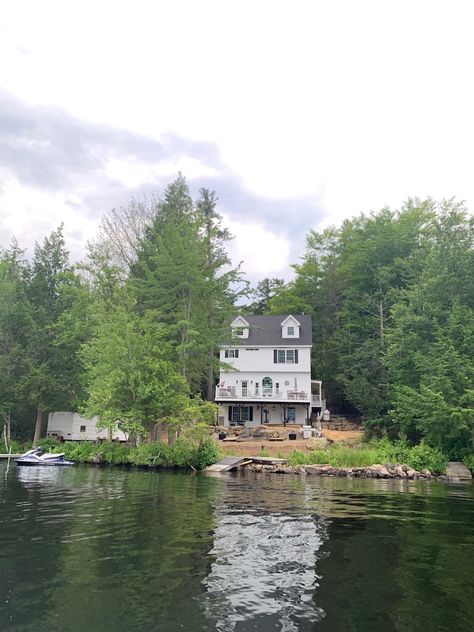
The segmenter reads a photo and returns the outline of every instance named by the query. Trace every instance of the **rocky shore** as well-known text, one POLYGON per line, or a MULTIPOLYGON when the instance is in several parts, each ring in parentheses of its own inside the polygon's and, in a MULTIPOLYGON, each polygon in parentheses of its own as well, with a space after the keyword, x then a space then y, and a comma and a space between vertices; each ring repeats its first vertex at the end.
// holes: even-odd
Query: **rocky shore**
POLYGON ((427 469, 418 471, 405 464, 376 464, 364 467, 335 467, 328 465, 301 465, 293 466, 278 464, 259 464, 251 463, 242 468, 247 471, 302 475, 365 478, 394 479, 425 480, 448 480, 446 475, 438 476, 434 475, 427 469))

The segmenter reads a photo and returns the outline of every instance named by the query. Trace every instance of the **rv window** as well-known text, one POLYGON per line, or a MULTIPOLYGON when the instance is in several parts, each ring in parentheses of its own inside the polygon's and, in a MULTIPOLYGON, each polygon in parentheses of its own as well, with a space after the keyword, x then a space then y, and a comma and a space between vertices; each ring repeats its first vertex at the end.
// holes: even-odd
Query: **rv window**
POLYGON ((80 427, 80 431, 81 433, 85 433, 86 431, 86 427, 85 425, 81 425, 80 427))

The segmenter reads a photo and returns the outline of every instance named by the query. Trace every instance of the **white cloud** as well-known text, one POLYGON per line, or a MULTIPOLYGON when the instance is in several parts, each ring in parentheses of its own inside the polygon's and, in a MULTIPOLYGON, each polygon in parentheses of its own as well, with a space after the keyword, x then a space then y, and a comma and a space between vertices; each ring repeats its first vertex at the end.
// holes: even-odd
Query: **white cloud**
POLYGON ((135 188, 148 183, 161 181, 163 178, 174 179, 179 172, 185 174, 188 179, 193 179, 203 177, 218 177, 219 173, 215 169, 204 164, 198 160, 187 156, 180 156, 175 159, 164 160, 154 163, 148 163, 138 159, 131 158, 126 160, 114 157, 109 158, 105 167, 105 172, 108 177, 130 188, 135 188))
MULTIPOLYGON (((234 237, 229 249, 233 259, 236 263, 244 261, 243 268, 252 282, 268 276, 276 276, 287 277, 290 259, 290 244, 286 238, 278 237, 266 229, 260 223, 243 223, 224 217, 225 223, 229 228, 234 237)), ((291 253, 293 257, 297 253, 291 253)))
MULTIPOLYGON (((474 91, 471 68, 474 46, 471 30, 474 9, 471 1, 405 0, 381 2, 377 0, 293 1, 270 0, 226 2, 220 0, 127 1, 80 2, 17 0, 2 5, 2 25, 0 86, 31 104, 55 105, 78 117, 136 132, 157 140, 169 133, 217 144, 224 165, 255 195, 284 200, 296 195, 323 202, 327 223, 333 223, 362 210, 376 209, 386 205, 399 206, 409 195, 458 196, 474 206, 472 147, 474 143, 474 91)), ((110 157, 106 175, 132 188, 182 171, 191 178, 211 176, 213 167, 195 157, 161 159, 155 163, 133 156, 110 157)), ((278 275, 279 258, 273 259, 272 268, 250 248, 248 255, 256 267, 278 275)), ((17 190, 16 204, 21 206, 22 192, 17 190)), ((301 253, 289 252, 291 262, 301 253)), ((29 208, 29 192, 22 207, 29 208)), ((302 234, 310 227, 302 224, 302 234)))

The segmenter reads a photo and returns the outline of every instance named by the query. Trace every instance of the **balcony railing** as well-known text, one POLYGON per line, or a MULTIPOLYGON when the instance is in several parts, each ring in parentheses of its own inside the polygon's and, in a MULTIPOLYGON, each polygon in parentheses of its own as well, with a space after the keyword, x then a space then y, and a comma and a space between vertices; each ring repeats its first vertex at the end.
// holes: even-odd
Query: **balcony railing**
POLYGON ((296 389, 290 390, 271 389, 266 387, 262 389, 254 390, 247 388, 242 388, 239 393, 234 385, 227 387, 216 387, 216 401, 225 400, 272 400, 289 401, 293 400, 311 402, 316 405, 321 402, 319 396, 309 394, 305 391, 296 389))

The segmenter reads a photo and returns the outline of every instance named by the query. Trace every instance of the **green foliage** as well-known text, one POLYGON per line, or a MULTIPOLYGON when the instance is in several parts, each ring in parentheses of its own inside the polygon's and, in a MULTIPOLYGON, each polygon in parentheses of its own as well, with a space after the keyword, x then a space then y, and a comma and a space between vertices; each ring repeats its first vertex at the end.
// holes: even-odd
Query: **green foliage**
POLYGON ((463 461, 466 466, 467 467, 472 471, 474 471, 474 453, 472 453, 464 457, 463 461))
POLYGON ((169 446, 160 442, 155 442, 151 443, 144 443, 130 449, 128 457, 129 462, 134 465, 143 466, 157 467, 161 465, 170 463, 172 460, 170 448, 169 446))
POLYGON ((192 201, 185 178, 180 176, 165 189, 163 200, 156 205, 153 219, 137 249, 137 259, 131 270, 130 282, 136 295, 138 314, 152 312, 163 325, 163 340, 169 348, 168 360, 177 362, 180 374, 187 380, 189 389, 193 395, 198 394, 205 384, 209 399, 214 383, 214 374, 218 366, 215 351, 234 307, 235 300, 239 295, 237 288, 241 283, 239 270, 231 268, 225 245, 230 238, 228 231, 222 227, 221 218, 215 211, 217 199, 214 193, 202 188, 197 202, 192 201))
POLYGON ((48 438, 43 438, 39 440, 37 445, 46 451, 53 451, 53 449, 60 448, 62 444, 55 438, 53 437, 46 437, 48 438))
POLYGON ((332 445, 325 449, 316 449, 308 453, 296 451, 291 455, 289 461, 291 465, 320 464, 328 464, 334 467, 364 467, 376 464, 406 464, 419 471, 426 468, 433 473, 441 473, 445 471, 447 459, 441 452, 422 443, 411 448, 403 437, 402 440, 393 443, 386 439, 359 445, 355 447, 338 444, 332 445))
POLYGON ((432 472, 439 473, 443 473, 446 468, 447 458, 443 453, 436 449, 431 447, 422 441, 420 444, 413 446, 410 450, 407 461, 410 466, 417 470, 428 469, 432 472))
POLYGON ((219 460, 220 456, 219 445, 210 437, 208 428, 202 424, 186 428, 171 447, 170 458, 171 463, 179 466, 190 467, 201 469, 219 460))
POLYGON ((207 428, 201 426, 188 429, 170 446, 160 442, 144 443, 134 447, 127 444, 114 442, 68 442, 49 446, 54 453, 64 452, 67 459, 80 463, 130 465, 154 467, 163 466, 202 469, 219 460, 220 454, 218 445, 210 436, 207 428))
POLYGON ((82 347, 82 356, 85 368, 85 380, 88 397, 84 406, 84 414, 90 418, 98 415, 100 419, 99 425, 106 428, 113 428, 119 419, 125 432, 144 435, 149 427, 160 418, 179 414, 187 405, 187 383, 171 362, 165 359, 166 355, 163 328, 147 317, 138 318, 126 304, 118 304, 112 312, 104 311, 101 316, 94 337, 82 347))

